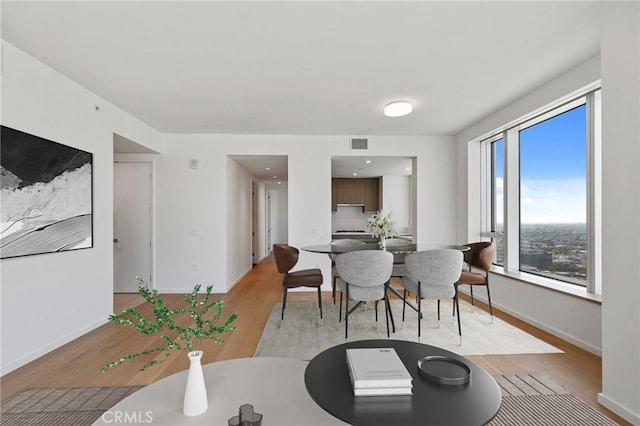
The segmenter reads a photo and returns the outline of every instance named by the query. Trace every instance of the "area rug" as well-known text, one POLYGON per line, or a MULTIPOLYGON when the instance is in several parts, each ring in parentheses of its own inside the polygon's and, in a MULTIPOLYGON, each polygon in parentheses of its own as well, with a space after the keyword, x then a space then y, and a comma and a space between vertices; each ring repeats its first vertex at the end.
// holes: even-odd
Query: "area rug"
MULTIPOLYGON (((440 347, 462 355, 515 354, 562 353, 559 349, 515 327, 496 317, 492 320, 489 314, 465 302, 460 302, 462 330, 462 342, 459 338, 457 324, 452 315, 452 306, 450 301, 441 301, 441 321, 437 321, 436 301, 423 300, 422 305, 423 318, 422 322, 421 339, 417 338, 417 313, 408 307, 404 323, 402 321, 402 300, 392 300, 391 305, 396 324, 396 332, 391 334, 391 339, 414 341, 440 347)), ((349 340, 345 340, 345 322, 338 323, 338 306, 329 301, 323 303, 324 320, 320 320, 317 302, 309 301, 289 301, 286 306, 284 321, 280 319, 282 306, 280 302, 275 304, 268 319, 254 356, 288 357, 309 360, 324 350, 347 341, 387 338, 383 303, 378 306, 379 320, 375 321, 373 302, 349 316, 349 340)))
MULTIPOLYGON (((532 426, 617 425, 601 413, 569 393, 556 383, 542 375, 520 375, 518 376, 493 376, 500 386, 503 396, 501 409, 490 425, 501 426, 527 425, 532 426)), ((10 426, 34 425, 77 426, 90 425, 119 401, 139 389, 141 387, 103 387, 99 388, 83 387, 85 388, 28 389, 6 401, 0 407, 0 424, 10 426)))
POLYGON ((536 426, 540 425, 549 426, 577 426, 592 425, 604 426, 617 424, 607 417, 567 391, 561 386, 543 374, 534 376, 529 375, 493 376, 501 388, 502 396, 502 404, 498 414, 489 425, 494 426, 504 426, 525 425, 536 426))
POLYGON ((84 387, 82 388, 46 388, 28 389, 0 404, 0 424, 9 426, 28 425, 38 425, 75 426, 90 425, 104 413, 121 400, 142 387, 84 387))

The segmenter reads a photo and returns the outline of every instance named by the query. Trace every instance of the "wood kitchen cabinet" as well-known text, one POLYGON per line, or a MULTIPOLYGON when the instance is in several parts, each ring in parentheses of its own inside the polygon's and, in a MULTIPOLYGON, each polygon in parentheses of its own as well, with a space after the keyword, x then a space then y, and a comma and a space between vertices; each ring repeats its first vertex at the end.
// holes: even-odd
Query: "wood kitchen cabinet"
POLYGON ((363 179, 364 199, 364 213, 373 213, 377 212, 380 208, 380 178, 367 178, 363 179))
POLYGON ((337 211, 338 204, 363 205, 365 212, 374 212, 379 210, 380 198, 380 178, 332 178, 332 211, 337 211))

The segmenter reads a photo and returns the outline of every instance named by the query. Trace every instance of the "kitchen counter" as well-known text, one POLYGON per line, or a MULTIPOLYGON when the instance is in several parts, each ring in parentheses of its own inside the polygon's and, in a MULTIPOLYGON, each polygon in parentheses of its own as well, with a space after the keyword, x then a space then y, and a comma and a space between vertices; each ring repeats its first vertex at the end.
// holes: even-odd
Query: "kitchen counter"
POLYGON ((362 240, 366 242, 373 242, 379 240, 371 235, 373 234, 365 232, 339 232, 335 233, 332 233, 331 240, 344 239, 353 239, 362 240))

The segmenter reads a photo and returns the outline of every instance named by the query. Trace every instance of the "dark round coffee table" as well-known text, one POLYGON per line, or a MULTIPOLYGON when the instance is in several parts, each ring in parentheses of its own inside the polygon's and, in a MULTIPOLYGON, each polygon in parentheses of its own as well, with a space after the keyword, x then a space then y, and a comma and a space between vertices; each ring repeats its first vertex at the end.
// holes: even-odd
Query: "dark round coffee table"
POLYGON ((485 425, 494 418, 501 406, 501 391, 494 379, 484 370, 467 359, 452 352, 436 347, 408 341, 390 340, 361 340, 347 343, 330 348, 319 354, 310 361, 305 371, 305 383, 310 396, 320 407, 341 420, 354 425, 485 425), (378 347, 394 347, 413 378, 413 396, 392 396, 354 397, 346 360, 346 348, 375 348, 378 347), (465 363, 471 371, 469 383, 455 386, 435 383, 426 379, 419 373, 417 364, 418 360, 426 356, 443 356, 453 358, 465 363))

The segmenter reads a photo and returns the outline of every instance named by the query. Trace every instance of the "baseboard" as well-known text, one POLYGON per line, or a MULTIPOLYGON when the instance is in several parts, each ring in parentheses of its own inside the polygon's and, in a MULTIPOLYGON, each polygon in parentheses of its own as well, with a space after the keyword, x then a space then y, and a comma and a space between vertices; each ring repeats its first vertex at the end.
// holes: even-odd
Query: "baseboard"
MULTIPOLYGON (((522 314, 498 303, 491 304, 496 308, 535 327, 547 332, 595 355, 602 357, 602 352, 601 348, 596 347, 588 343, 576 338, 546 324, 542 323, 535 319, 522 314)), ((487 299, 474 293, 474 299, 479 300, 487 305, 488 303, 487 299)), ((469 293, 465 291, 460 292, 469 295, 469 293)))
POLYGON ((602 393, 598 393, 597 397, 598 403, 610 410, 629 422, 634 425, 640 425, 640 413, 634 413, 625 407, 620 405, 606 396, 606 395, 602 393))
POLYGON ((73 340, 107 323, 109 321, 105 318, 97 321, 51 343, 33 351, 30 353, 12 362, 0 366, 0 376, 3 376, 23 366, 73 340))
POLYGON ((248 274, 252 271, 253 267, 253 266, 243 272, 238 278, 228 285, 227 289, 227 293, 228 292, 239 282, 248 274))

